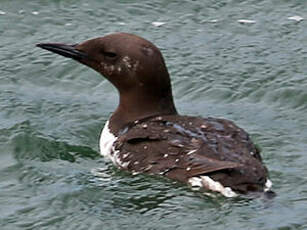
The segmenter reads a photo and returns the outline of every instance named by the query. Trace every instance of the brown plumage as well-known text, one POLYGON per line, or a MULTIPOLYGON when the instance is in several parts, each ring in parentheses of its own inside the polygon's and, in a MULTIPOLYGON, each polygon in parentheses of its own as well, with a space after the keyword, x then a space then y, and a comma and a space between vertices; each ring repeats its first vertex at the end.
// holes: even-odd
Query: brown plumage
POLYGON ((139 121, 135 124, 131 125, 122 133, 119 136, 115 143, 115 151, 120 151, 119 159, 123 163, 120 167, 128 171, 149 173, 163 175, 172 179, 187 183, 190 177, 205 175, 209 175, 213 180, 218 181, 223 185, 245 194, 248 191, 261 191, 265 185, 267 176, 267 169, 263 164, 258 150, 250 139, 247 133, 232 122, 224 119, 207 118, 171 115, 155 117, 139 121))
POLYGON ((192 117, 178 115, 173 99, 169 75, 162 55, 158 48, 148 41, 135 35, 124 33, 117 33, 93 39, 74 45, 69 45, 54 43, 37 44, 42 48, 73 59, 92 68, 104 76, 117 88, 120 98, 119 106, 112 115, 102 134, 100 146, 101 152, 108 156, 121 168, 129 171, 163 175, 169 178, 226 194, 223 187, 227 187, 239 193, 246 193, 252 191, 264 191, 269 183, 267 169, 263 164, 258 150, 250 139, 247 133, 232 122, 224 119, 192 117))

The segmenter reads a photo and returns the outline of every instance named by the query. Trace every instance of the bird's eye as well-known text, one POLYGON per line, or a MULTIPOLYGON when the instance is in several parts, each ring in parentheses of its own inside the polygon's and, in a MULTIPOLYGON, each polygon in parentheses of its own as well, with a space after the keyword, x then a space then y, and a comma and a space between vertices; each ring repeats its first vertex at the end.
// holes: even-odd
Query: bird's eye
POLYGON ((117 56, 117 54, 113 52, 103 52, 103 55, 107 58, 111 59, 115 59, 117 56))

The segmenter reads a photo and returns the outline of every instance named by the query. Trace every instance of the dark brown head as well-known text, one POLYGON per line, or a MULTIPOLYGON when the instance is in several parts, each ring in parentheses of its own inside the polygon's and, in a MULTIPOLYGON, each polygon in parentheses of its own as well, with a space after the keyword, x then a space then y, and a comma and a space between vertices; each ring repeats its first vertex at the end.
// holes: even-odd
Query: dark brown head
POLYGON ((159 49, 150 42, 140 37, 131 34, 123 33, 116 33, 109 35, 93 39, 74 45, 69 45, 54 43, 48 43, 38 44, 37 46, 61 55, 75 60, 94 69, 108 79, 118 90, 120 94, 120 104, 118 108, 111 118, 111 122, 114 121, 121 127, 116 127, 114 131, 117 131, 129 122, 155 115, 172 114, 177 113, 173 102, 170 79, 163 57, 159 49))

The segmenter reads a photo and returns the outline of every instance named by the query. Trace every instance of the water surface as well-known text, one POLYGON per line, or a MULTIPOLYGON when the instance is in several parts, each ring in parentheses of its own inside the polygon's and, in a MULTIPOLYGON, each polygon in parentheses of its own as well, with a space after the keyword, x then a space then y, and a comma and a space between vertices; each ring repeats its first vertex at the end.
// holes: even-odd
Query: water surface
POLYGON ((213 229, 307 229, 307 90, 307 29, 307 2, 277 0, 247 1, 214 0, 210 1, 170 1, 166 0, 146 1, 123 0, 119 1, 64 1, 60 0, 40 1, 3 0, 0 5, 0 177, 0 229, 8 229, 213 229), (98 36, 118 31, 134 33, 149 39, 161 49, 165 57, 172 79, 176 105, 181 114, 222 117, 233 120, 249 132, 254 140, 261 148, 264 161, 269 169, 274 190, 278 195, 274 200, 210 197, 194 191, 183 185, 163 178, 140 175, 135 176, 119 171, 98 155, 98 138, 103 125, 117 105, 118 97, 115 89, 104 79, 93 71, 72 61, 34 47, 38 42, 59 42, 74 43, 98 36), (298 21, 287 19, 293 16, 301 16, 306 20, 298 21), (165 23, 156 27, 153 22, 165 23), (242 24, 237 20, 251 20, 242 24))

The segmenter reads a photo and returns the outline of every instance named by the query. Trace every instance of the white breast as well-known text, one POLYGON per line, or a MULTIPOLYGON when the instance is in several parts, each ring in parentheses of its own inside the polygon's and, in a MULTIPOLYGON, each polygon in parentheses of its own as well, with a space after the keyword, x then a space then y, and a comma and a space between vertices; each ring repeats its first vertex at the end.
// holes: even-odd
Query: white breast
POLYGON ((112 133, 111 132, 109 128, 109 121, 107 121, 101 133, 100 138, 99 147, 100 145, 100 154, 106 158, 111 160, 115 165, 120 167, 122 168, 126 168, 129 164, 131 162, 124 162, 120 160, 119 155, 119 150, 115 150, 114 146, 114 142, 116 141, 118 137, 117 137, 112 133))
POLYGON ((115 163, 114 155, 113 151, 114 151, 113 143, 117 140, 117 137, 113 134, 110 132, 109 125, 109 121, 107 121, 101 133, 100 138, 99 146, 100 148, 100 154, 105 157, 110 159, 115 163))

